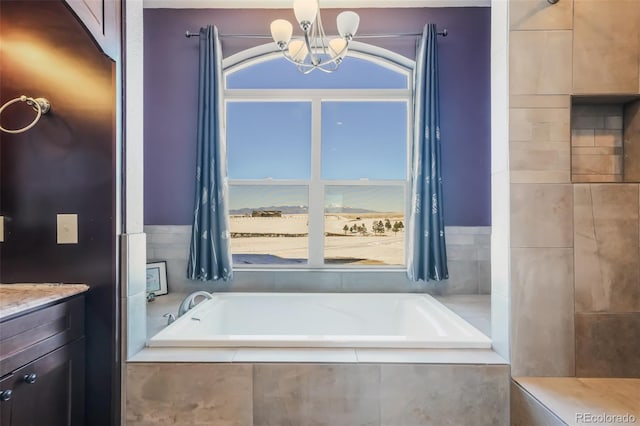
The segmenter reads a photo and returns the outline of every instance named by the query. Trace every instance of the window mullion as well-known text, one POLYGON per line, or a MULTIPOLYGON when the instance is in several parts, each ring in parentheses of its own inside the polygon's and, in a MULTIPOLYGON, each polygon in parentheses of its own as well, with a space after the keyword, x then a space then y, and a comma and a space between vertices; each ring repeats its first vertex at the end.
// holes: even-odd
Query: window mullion
POLYGON ((322 106, 320 98, 314 97, 312 101, 312 127, 311 144, 311 178, 309 186, 309 267, 314 268, 322 267, 324 262, 324 188, 321 179, 321 112, 322 106))

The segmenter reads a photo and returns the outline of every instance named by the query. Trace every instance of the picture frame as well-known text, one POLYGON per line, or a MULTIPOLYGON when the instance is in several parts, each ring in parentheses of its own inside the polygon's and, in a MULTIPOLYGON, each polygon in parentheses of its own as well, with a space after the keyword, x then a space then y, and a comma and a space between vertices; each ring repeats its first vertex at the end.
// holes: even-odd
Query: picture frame
POLYGON ((146 268, 146 291, 148 295, 152 293, 156 296, 168 294, 167 276, 166 261, 156 261, 158 262, 147 263, 146 268))

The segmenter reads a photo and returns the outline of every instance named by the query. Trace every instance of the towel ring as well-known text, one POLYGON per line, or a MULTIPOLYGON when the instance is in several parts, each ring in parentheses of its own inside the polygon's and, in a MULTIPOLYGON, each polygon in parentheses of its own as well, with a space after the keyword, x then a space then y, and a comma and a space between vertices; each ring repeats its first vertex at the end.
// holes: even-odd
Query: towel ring
POLYGON ((14 134, 21 133, 32 128, 39 120, 42 114, 46 114, 50 109, 51 106, 49 101, 45 98, 33 98, 23 95, 19 97, 9 101, 4 104, 0 109, 0 114, 10 105, 17 102, 25 102, 33 108, 37 113, 35 119, 28 125, 23 128, 14 130, 10 129, 5 129, 0 124, 0 130, 9 133, 14 134))

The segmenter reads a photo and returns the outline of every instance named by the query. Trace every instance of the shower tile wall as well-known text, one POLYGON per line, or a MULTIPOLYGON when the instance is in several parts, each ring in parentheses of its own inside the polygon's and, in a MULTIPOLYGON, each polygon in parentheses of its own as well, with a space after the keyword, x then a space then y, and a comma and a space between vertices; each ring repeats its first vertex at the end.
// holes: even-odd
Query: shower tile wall
POLYGON ((597 115, 586 107, 575 108, 571 118, 571 95, 638 95, 640 90, 640 2, 633 0, 562 0, 554 5, 539 0, 510 0, 509 66, 510 102, 511 251, 511 347, 513 376, 572 376, 576 374, 637 374, 637 361, 629 358, 630 348, 638 338, 634 333, 640 313, 636 304, 640 267, 638 224, 638 185, 606 185, 572 184, 572 177, 586 181, 606 174, 609 181, 621 180, 622 111, 605 111, 605 105, 597 115), (572 171, 571 158, 572 120, 575 155, 572 171), (614 201, 614 207, 607 208, 602 204, 604 199, 614 201), (598 218, 589 220, 588 211, 595 211, 598 218), (587 198, 593 189, 601 198, 587 198))
POLYGON ((571 142, 572 182, 621 182, 623 178, 623 104, 605 104, 603 105, 573 105, 571 116, 571 142))
POLYGON ((575 184, 574 189, 575 206, 574 211, 575 258, 576 276, 575 281, 576 303, 576 375, 584 377, 640 377, 640 360, 638 356, 640 337, 640 184, 575 184))
POLYGON ((637 55, 640 50, 640 4, 635 0, 574 0, 574 37, 573 60, 573 94, 638 94, 640 62, 637 55))
MULTIPOLYGON (((358 292, 404 292, 427 291, 434 294, 489 294, 491 290, 490 263, 490 227, 446 227, 447 251, 450 279, 442 282, 415 283, 408 280, 403 270, 388 273, 370 272, 308 271, 235 271, 232 283, 215 283, 215 290, 252 291, 293 291, 358 292)), ((187 260, 190 240, 190 226, 171 225, 145 226, 147 237, 147 261, 167 261, 168 285, 169 291, 183 293, 201 289, 203 283, 186 279, 187 260)))
POLYGON ((640 182, 640 99, 625 105, 624 114, 624 163, 623 167, 624 175, 624 181, 629 182, 640 182))

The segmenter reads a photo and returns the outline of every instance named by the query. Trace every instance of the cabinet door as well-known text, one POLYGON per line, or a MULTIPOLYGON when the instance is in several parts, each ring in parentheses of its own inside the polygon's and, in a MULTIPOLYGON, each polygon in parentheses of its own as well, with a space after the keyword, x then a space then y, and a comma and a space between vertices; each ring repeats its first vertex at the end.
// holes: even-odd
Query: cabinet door
POLYGON ((12 389, 14 381, 14 376, 11 374, 3 378, 0 382, 0 426, 8 426, 10 423, 12 408, 12 389), (9 394, 5 394, 8 390, 9 394))
POLYGON ((10 425, 15 426, 59 426, 82 425, 84 421, 84 337, 70 344, 64 346, 15 371, 13 375, 13 388, 10 425))
POLYGON ((120 24, 121 2, 116 0, 64 0, 73 11, 103 51, 106 54, 115 60, 119 57, 120 49, 120 24))

